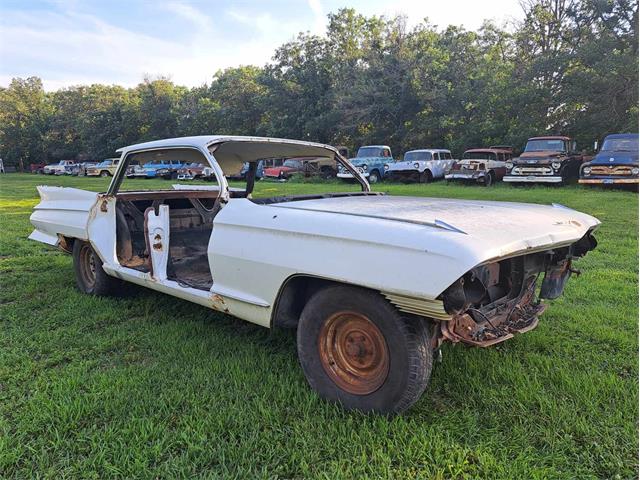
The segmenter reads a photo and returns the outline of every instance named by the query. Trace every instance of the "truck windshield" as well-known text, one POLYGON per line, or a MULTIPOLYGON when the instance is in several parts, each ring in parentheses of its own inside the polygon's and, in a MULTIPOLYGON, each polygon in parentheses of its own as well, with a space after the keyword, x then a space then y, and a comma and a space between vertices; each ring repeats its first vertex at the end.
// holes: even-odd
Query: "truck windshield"
POLYGON ((382 148, 378 147, 362 147, 358 150, 357 155, 358 158, 367 157, 381 157, 382 155, 382 148))
POLYGON ((617 138, 605 139, 602 147, 602 151, 616 151, 637 152, 639 149, 639 142, 637 137, 635 138, 617 138))
POLYGON ((556 151, 561 152, 566 150, 564 141, 559 139, 540 139, 536 140, 530 140, 526 143, 525 152, 548 151, 556 151))
POLYGON ((404 161, 424 161, 431 160, 432 156, 431 152, 411 151, 407 152, 404 156, 404 161))
POLYGON ((490 160, 494 160, 497 158, 496 157, 495 153, 491 152, 476 152, 470 151, 472 152, 466 151, 463 156, 463 159, 473 159, 490 160))

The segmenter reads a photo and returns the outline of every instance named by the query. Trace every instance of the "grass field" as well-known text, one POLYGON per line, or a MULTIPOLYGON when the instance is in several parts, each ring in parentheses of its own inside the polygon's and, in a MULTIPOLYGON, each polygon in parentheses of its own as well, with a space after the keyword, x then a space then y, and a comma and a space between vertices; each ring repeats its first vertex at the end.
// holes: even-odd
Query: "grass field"
MULTIPOLYGON (((71 257, 26 239, 32 229, 27 219, 38 200, 35 185, 43 183, 106 190, 106 179, 66 178, 8 174, 0 177, 0 478, 135 478, 206 477, 255 478, 638 478, 638 197, 636 193, 574 187, 492 188, 431 185, 378 185, 377 189, 401 195, 422 195, 564 204, 596 216, 604 223, 597 234, 599 247, 575 265, 584 273, 570 281, 563 297, 551 303, 537 329, 489 350, 445 345, 443 363, 436 365, 427 393, 408 413, 392 418, 345 412, 338 406, 323 402, 309 389, 297 362, 294 332, 270 331, 155 292, 134 288, 125 298, 90 298, 75 290, 71 257)), ((335 185, 259 183, 256 195, 337 189, 335 185)), ((141 180, 146 187, 168 183, 141 180)))

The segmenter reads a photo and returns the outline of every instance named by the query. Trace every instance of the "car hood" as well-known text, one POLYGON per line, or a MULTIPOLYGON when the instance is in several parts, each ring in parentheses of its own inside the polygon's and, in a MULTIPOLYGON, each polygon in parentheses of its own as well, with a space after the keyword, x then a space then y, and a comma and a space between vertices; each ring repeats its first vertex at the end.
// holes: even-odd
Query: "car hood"
POLYGON ((596 156, 590 163, 592 165, 638 165, 639 161, 639 157, 638 152, 624 152, 621 151, 617 152, 599 152, 596 156))
POLYGON ((415 160, 413 161, 406 161, 388 162, 389 168, 389 170, 398 169, 415 169, 414 163, 418 163, 421 165, 427 162, 428 161, 422 160, 415 160))
POLYGON ((483 159, 464 159, 456 162, 456 164, 461 165, 485 164, 491 160, 483 159))
POLYGON ((347 160, 351 163, 356 166, 364 164, 377 163, 383 162, 388 163, 394 163, 393 159, 389 157, 357 157, 347 160))
MULTIPOLYGON (((573 243, 600 224, 598 219, 560 205, 544 205, 504 202, 465 200, 418 197, 406 197, 381 195, 329 198, 278 203, 271 206, 374 219, 384 223, 392 231, 394 222, 424 226, 433 233, 452 236, 446 241, 457 243, 464 250, 480 253, 483 261, 540 249, 554 245, 573 243)), ((429 248, 428 244, 419 248, 429 248)), ((376 241, 385 241, 381 237, 376 241)))

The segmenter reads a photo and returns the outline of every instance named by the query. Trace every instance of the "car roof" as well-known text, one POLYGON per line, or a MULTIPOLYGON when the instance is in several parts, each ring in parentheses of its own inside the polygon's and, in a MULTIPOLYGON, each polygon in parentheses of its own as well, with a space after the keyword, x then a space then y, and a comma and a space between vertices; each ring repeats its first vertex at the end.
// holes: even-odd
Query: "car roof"
POLYGON ((385 145, 364 145, 359 148, 366 148, 370 147, 379 148, 390 148, 389 146, 385 145))
POLYGON ((618 138, 625 139, 629 139, 638 138, 640 134, 636 133, 619 133, 617 134, 610 134, 606 136, 605 135, 605 139, 610 138, 614 139, 618 138))
POLYGON ((483 152, 498 153, 512 153, 510 150, 493 148, 471 148, 473 149, 468 149, 463 153, 479 153, 483 152))
POLYGON ((449 152, 450 154, 450 150, 446 149, 413 149, 415 150, 410 150, 404 153, 417 152, 449 152))
POLYGON ((537 137, 532 137, 527 140, 571 140, 571 138, 566 136, 539 136, 537 137))
POLYGON ((318 143, 296 140, 267 137, 235 136, 219 135, 204 135, 200 136, 179 137, 159 140, 136 144, 118 149, 118 153, 127 154, 133 152, 144 152, 140 155, 146 155, 145 151, 170 148, 194 148, 205 150, 217 144, 216 149, 213 154, 224 173, 240 171, 245 161, 256 162, 261 159, 276 157, 290 157, 311 156, 332 158, 338 151, 332 146, 318 143))

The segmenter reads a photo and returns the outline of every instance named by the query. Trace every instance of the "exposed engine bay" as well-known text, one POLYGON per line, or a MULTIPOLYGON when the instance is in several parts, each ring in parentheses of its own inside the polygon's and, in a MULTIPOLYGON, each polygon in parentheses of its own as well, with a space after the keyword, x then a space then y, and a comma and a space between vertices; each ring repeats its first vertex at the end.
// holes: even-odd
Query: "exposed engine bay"
POLYGON ((554 299, 560 296, 571 274, 580 272, 572 268, 572 259, 583 256, 598 245, 595 239, 589 232, 577 242, 566 247, 518 256, 496 262, 484 264, 474 268, 461 277, 441 295, 445 310, 452 315, 451 321, 440 321, 440 331, 437 337, 437 345, 446 340, 484 347, 498 343, 513 337, 514 333, 523 333, 537 327, 538 317, 545 309, 546 305, 541 303, 541 299, 554 299), (539 276, 543 277, 538 289, 539 276))

